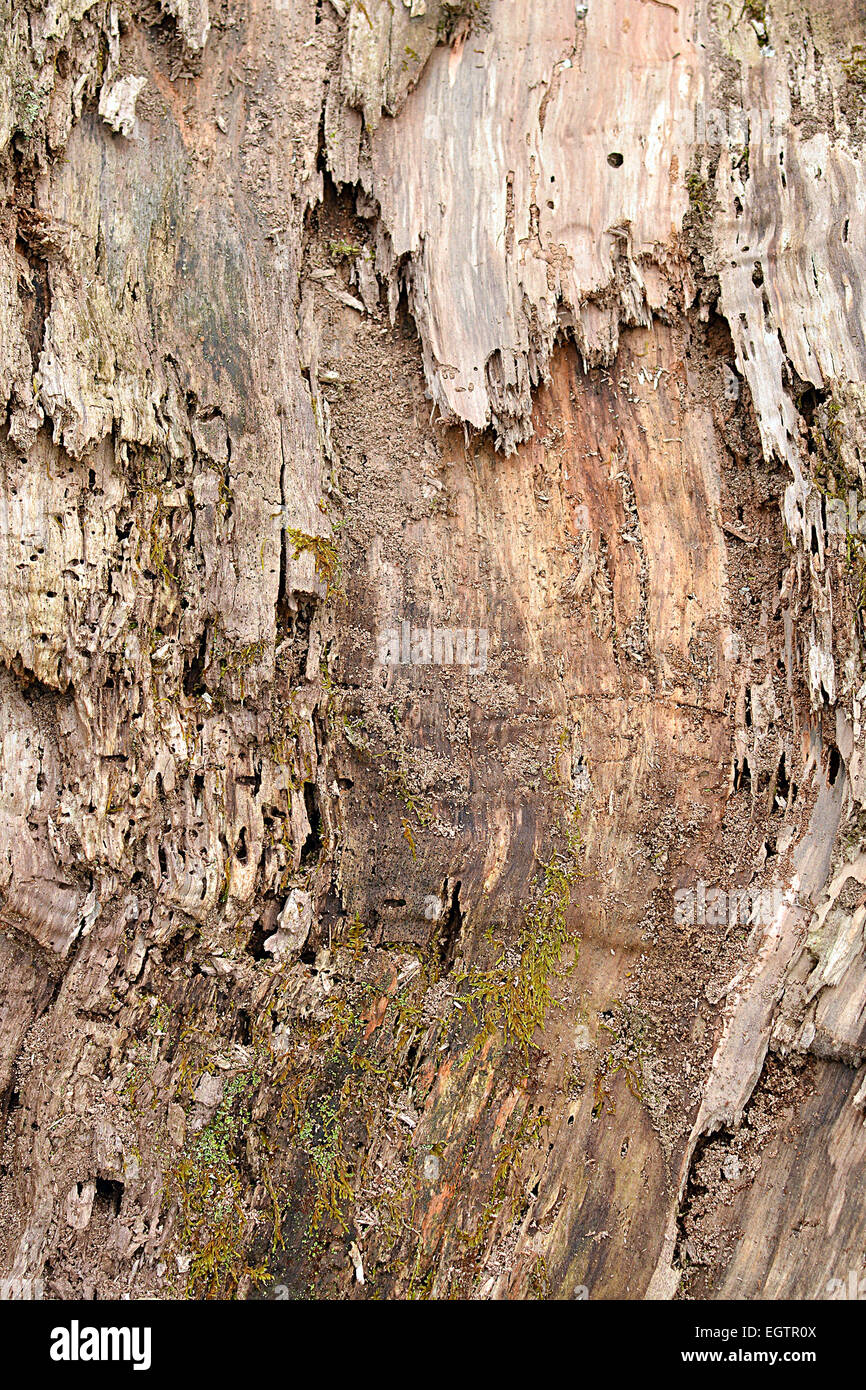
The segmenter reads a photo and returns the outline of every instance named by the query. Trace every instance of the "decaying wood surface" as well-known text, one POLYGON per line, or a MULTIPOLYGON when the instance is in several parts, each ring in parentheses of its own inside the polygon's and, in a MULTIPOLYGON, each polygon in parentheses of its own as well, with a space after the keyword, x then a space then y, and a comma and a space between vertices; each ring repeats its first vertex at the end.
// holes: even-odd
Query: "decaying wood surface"
POLYGON ((147 5, 30 0, 5 9, 0 75, 0 382, 4 415, 0 525, 0 1276, 43 1283, 48 1297, 360 1297, 823 1298, 866 1265, 866 891, 863 614, 866 589, 866 346, 862 288, 866 226, 866 22, 855 0, 748 0, 743 8, 701 0, 279 0, 148 0, 147 5), (759 920, 683 920, 676 904, 696 885, 777 892, 759 920))

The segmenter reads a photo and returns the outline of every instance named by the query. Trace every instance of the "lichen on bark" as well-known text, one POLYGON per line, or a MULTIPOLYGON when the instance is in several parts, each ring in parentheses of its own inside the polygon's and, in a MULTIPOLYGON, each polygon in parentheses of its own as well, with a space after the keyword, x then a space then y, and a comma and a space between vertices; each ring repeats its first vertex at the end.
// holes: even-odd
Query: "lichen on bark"
POLYGON ((0 470, 0 1276, 46 1280, 50 1297, 572 1297, 821 1297, 863 1246, 863 1207, 853 1175, 863 1156, 863 336, 862 18, 852 4, 734 8, 695 3, 366 0, 138 5, 30 2, 5 11, 0 77, 0 470), (677 911, 697 882, 718 893, 784 889, 773 921, 714 920, 677 911))

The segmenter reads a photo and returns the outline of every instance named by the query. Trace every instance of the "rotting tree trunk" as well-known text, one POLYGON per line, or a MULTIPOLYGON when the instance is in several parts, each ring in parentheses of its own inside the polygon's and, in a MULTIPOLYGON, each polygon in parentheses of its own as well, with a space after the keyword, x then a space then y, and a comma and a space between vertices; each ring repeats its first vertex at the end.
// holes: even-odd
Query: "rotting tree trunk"
POLYGON ((866 1152, 866 866, 863 745, 864 253, 866 227, 864 15, 853 0, 748 0, 742 11, 705 0, 490 0, 490 5, 389 0, 168 0, 137 6, 61 2, 6 10, 0 88, 4 204, 0 253, 0 353, 3 399, 0 624, 0 1119, 0 1276, 42 1281, 49 1297, 321 1295, 339 1297, 824 1297, 866 1258, 861 1171, 866 1152), (679 910, 697 881, 723 889, 783 889, 752 925, 679 910))

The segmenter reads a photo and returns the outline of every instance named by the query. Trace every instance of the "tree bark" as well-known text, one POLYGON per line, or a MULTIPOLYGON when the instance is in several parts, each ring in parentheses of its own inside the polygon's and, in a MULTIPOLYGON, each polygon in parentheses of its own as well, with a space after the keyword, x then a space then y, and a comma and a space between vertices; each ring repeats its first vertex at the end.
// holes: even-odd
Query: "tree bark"
POLYGON ((854 0, 747 0, 742 11, 706 0, 279 0, 150 0, 145 4, 7 2, 0 83, 3 208, 0 244, 0 687, 0 1278, 41 1282, 48 1297, 825 1298, 863 1272, 866 1057, 864 670, 866 391, 863 317, 865 21, 854 0))

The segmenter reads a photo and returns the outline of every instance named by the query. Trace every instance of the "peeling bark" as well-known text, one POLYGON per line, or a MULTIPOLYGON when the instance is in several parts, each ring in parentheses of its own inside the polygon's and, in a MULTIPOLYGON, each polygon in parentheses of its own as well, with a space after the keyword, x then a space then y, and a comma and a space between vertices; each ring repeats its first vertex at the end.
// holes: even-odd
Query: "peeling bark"
POLYGON ((0 79, 0 405, 0 963, 0 1275, 45 1281, 48 1297, 367 1297, 820 1298, 863 1264, 862 1140, 866 1084, 864 642, 863 16, 854 4, 711 6, 707 0, 474 3, 368 0, 120 5, 33 2, 5 13, 0 79), (766 891, 757 919, 679 910, 698 882, 728 895, 766 891))

